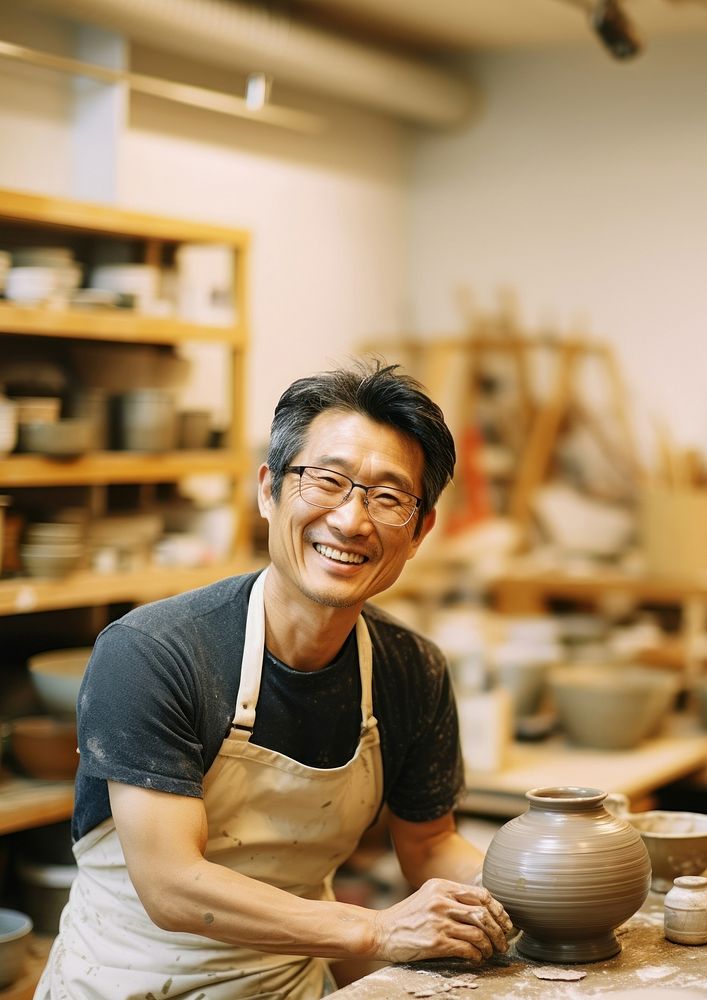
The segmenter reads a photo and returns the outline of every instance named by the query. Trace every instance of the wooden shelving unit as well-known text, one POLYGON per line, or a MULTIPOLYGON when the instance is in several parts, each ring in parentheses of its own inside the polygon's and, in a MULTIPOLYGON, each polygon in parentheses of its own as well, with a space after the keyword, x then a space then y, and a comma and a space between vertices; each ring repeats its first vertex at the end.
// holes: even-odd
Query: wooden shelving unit
POLYGON ((41 308, 17 305, 7 302, 0 302, 0 328, 5 332, 56 338, 86 339, 104 341, 120 341, 129 343, 177 344, 185 341, 206 340, 221 342, 236 346, 245 346, 244 332, 240 328, 208 326, 181 321, 171 317, 142 316, 131 310, 118 309, 97 311, 71 309, 41 308))
MULTIPOLYGON (((75 487, 91 490, 130 485, 149 490, 158 484, 176 483, 188 476, 213 473, 228 478, 236 528, 233 550, 225 563, 194 568, 149 566, 138 571, 102 574, 83 569, 59 579, 18 576, 0 580, 0 643, 5 619, 27 621, 27 635, 32 636, 33 616, 40 613, 139 604, 198 587, 254 566, 251 554, 249 458, 244 424, 245 408, 248 300, 247 296, 249 233, 240 230, 14 191, 0 190, 0 247, 7 250, 18 244, 68 246, 88 253, 99 244, 115 243, 129 249, 134 261, 161 267, 173 259, 176 249, 183 244, 215 244, 230 247, 233 253, 234 320, 227 326, 188 322, 180 318, 142 314, 134 309, 113 308, 95 309, 26 305, 0 300, 0 348, 26 340, 55 349, 65 345, 79 351, 91 343, 174 347, 193 342, 224 344, 230 362, 231 422, 222 447, 197 451, 180 450, 158 453, 95 451, 74 459, 56 460, 39 455, 13 453, 0 459, 0 492, 21 496, 23 490, 42 490, 45 495, 75 487)), ((73 804, 73 783, 36 781, 1 772, 0 777, 0 835, 69 818, 73 804)), ((11 995, 24 996, 20 983, 11 995)))
POLYGON ((31 780, 0 772, 0 836, 19 830, 53 823, 70 817, 74 801, 73 782, 31 780))
POLYGON ((244 456, 232 451, 212 449, 201 451, 179 451, 154 454, 127 452, 97 452, 68 461, 54 461, 33 455, 24 454, 12 455, 0 461, 0 482, 3 488, 35 486, 96 485, 108 485, 116 483, 152 483, 177 480, 188 475, 213 473, 240 476, 245 474, 247 466, 244 456))
POLYGON ((79 571, 59 580, 20 578, 0 581, 0 616, 84 607, 93 607, 119 603, 143 603, 202 586, 218 579, 257 567, 245 558, 235 562, 194 568, 152 567, 129 573, 98 574, 88 571, 79 571))

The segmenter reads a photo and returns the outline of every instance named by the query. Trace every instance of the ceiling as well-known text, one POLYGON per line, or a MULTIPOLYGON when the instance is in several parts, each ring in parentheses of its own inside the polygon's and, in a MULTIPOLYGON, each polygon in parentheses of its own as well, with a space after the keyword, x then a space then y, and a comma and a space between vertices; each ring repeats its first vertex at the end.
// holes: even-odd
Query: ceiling
MULTIPOLYGON (((590 41, 589 12, 594 7, 594 0, 290 0, 270 1, 267 6, 328 29, 335 29, 371 41, 394 43, 418 49, 452 52, 469 51, 481 48, 502 48, 590 41)), ((707 34, 707 0, 620 0, 621 9, 643 42, 669 35, 707 34)))

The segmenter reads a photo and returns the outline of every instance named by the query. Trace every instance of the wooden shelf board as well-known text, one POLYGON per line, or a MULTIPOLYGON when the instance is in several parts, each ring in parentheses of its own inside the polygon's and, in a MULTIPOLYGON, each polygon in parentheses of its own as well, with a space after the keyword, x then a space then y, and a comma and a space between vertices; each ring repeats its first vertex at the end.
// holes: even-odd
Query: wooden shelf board
POLYGON ((130 573, 98 574, 85 570, 78 571, 60 579, 18 578, 0 581, 0 616, 4 616, 70 608, 102 606, 113 603, 143 603, 203 586, 219 579, 256 569, 260 565, 244 557, 230 562, 194 568, 166 567, 151 567, 130 573))
POLYGON ((235 476, 242 475, 247 467, 245 457, 227 449, 209 449, 201 451, 173 451, 161 453, 144 453, 124 451, 95 452, 71 459, 55 459, 33 454, 14 454, 0 461, 0 488, 39 486, 78 485, 106 485, 117 483, 171 482, 192 474, 214 473, 235 476))
POLYGON ((109 237, 139 237, 172 242, 214 242, 244 248, 249 245, 249 232, 242 230, 183 219, 156 216, 97 203, 82 202, 0 188, 0 214, 5 220, 82 233, 105 235, 109 237))
POLYGON ((460 805, 460 810, 510 816, 524 812, 527 806, 524 793, 533 787, 574 785, 596 787, 608 792, 622 792, 632 799, 638 799, 662 786, 703 768, 707 754, 707 731, 701 729, 693 717, 676 714, 667 721, 661 734, 630 750, 612 751, 573 746, 562 734, 539 742, 515 742, 511 744, 506 764, 502 770, 483 772, 468 768, 466 774, 466 789, 460 805))
POLYGON ((0 778, 0 835, 64 820, 71 816, 74 799, 74 781, 43 781, 1 773, 0 778))
POLYGON ((631 574, 617 570, 600 570, 582 575, 559 571, 529 571, 508 572, 490 582, 491 592, 503 599, 517 592, 536 596, 593 600, 609 593, 624 593, 641 600, 672 603, 681 601, 691 596, 707 597, 707 577, 665 577, 654 574, 631 574))
POLYGON ((245 332, 241 327, 208 325, 188 323, 174 317, 155 317, 129 310, 86 310, 18 305, 0 300, 0 330, 6 333, 34 335, 53 338, 65 338, 136 343, 176 344, 188 341, 222 342, 232 346, 243 347, 246 341, 245 332))

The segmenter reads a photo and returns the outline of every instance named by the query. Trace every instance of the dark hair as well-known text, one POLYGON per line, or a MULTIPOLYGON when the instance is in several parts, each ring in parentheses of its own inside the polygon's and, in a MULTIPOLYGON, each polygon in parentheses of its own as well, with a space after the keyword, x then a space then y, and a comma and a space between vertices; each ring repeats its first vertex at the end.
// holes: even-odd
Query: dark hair
POLYGON ((424 517, 435 505, 439 496, 452 477, 456 458, 454 441, 441 409, 426 393, 422 384, 412 377, 398 372, 399 365, 357 360, 352 368, 323 372, 297 380, 286 389, 278 401, 273 418, 267 461, 271 474, 273 498, 277 501, 280 496, 284 471, 303 446, 309 426, 316 416, 329 409, 359 412, 377 422, 392 426, 420 444, 424 455, 423 492, 416 532, 420 529, 424 517))

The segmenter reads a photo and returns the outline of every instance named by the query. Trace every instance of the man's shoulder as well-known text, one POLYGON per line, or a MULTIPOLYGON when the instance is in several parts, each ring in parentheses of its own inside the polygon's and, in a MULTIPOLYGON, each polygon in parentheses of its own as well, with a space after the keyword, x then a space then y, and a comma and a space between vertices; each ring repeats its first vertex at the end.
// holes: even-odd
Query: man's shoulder
POLYGON ((200 621, 206 624, 219 621, 225 616, 234 624, 246 615, 248 598, 258 572, 223 578, 202 587, 148 603, 130 611, 114 623, 147 632, 154 636, 172 633, 182 627, 190 627, 200 621))

